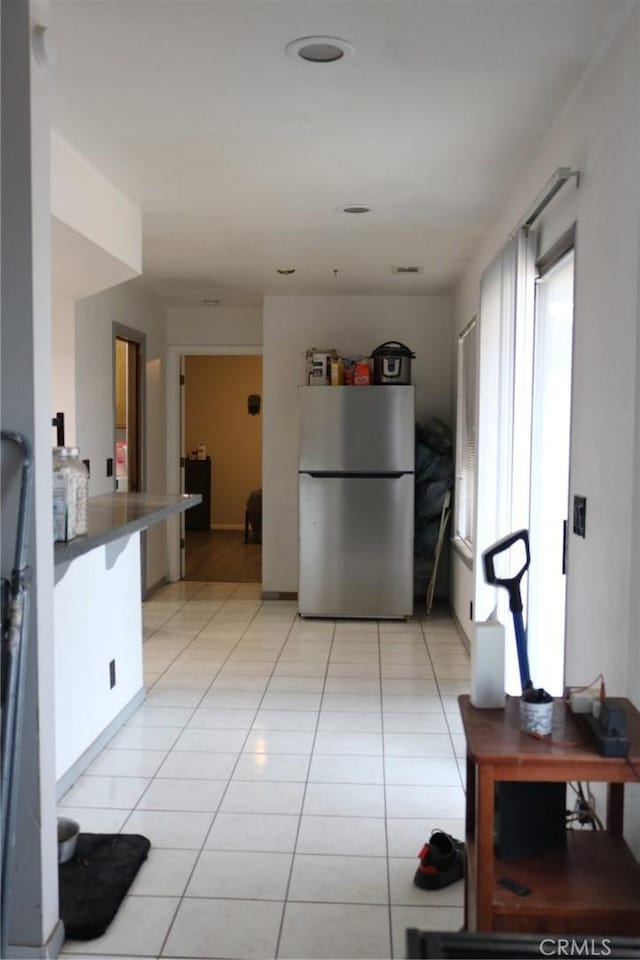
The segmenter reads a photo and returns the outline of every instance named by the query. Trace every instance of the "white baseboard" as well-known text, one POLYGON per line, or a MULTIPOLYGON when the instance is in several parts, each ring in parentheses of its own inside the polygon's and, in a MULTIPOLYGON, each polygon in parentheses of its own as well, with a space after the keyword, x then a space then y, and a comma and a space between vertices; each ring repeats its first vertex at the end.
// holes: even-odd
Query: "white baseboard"
POLYGON ((55 925, 46 943, 39 945, 19 945, 7 944, 8 953, 6 959, 11 958, 11 960, 51 960, 58 957, 65 940, 65 935, 64 926, 60 918, 55 925))
POLYGON ((461 622, 458 618, 456 614, 454 609, 452 607, 451 612, 451 616, 462 641, 468 653, 470 653, 470 641, 467 635, 461 622))
POLYGON ((89 765, 99 754, 106 745, 140 705, 144 702, 146 694, 144 686, 122 709, 92 743, 62 776, 56 783, 56 799, 60 799, 70 788, 84 772, 89 765))

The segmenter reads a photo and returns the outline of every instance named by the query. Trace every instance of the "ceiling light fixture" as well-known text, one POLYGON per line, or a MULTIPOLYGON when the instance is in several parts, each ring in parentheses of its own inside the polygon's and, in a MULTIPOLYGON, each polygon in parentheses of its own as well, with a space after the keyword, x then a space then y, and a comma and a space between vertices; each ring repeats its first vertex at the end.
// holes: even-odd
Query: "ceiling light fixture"
POLYGON ((204 299, 202 304, 209 306, 217 306, 221 303, 219 299, 204 299))
POLYGON ((371 208, 368 204, 360 203, 348 203, 350 204, 343 205, 337 208, 339 212, 351 214, 363 214, 371 212, 371 208))
POLYGON ((343 58, 347 54, 352 56, 355 52, 355 47, 349 42, 340 38, 325 36, 308 36, 290 42, 285 48, 287 55, 293 58, 298 58, 310 63, 333 63, 343 58))
POLYGON ((292 274, 296 272, 294 268, 277 268, 277 272, 278 274, 287 276, 292 274))
POLYGON ((413 275, 421 273, 423 268, 420 266, 414 265, 416 266, 396 266, 392 267, 392 272, 400 275, 413 274, 413 275))

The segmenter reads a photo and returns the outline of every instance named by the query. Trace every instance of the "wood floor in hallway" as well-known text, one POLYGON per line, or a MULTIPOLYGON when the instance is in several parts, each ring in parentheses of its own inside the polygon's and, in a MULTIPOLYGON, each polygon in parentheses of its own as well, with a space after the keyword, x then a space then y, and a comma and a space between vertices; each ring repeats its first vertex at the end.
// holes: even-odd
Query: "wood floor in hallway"
POLYGON ((254 542, 245 543, 243 530, 213 530, 211 531, 186 531, 186 580, 246 583, 260 583, 262 578, 261 569, 261 544, 254 542))

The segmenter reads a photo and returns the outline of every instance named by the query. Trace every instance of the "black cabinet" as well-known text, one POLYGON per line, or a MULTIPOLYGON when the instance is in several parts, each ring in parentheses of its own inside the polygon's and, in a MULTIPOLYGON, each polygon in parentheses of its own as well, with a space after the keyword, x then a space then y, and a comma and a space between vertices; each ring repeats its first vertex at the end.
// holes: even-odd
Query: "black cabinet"
POLYGON ((209 530, 211 523, 211 458, 207 456, 205 460, 196 460, 186 459, 185 464, 185 493, 201 494, 203 502, 185 512, 185 530, 209 530))

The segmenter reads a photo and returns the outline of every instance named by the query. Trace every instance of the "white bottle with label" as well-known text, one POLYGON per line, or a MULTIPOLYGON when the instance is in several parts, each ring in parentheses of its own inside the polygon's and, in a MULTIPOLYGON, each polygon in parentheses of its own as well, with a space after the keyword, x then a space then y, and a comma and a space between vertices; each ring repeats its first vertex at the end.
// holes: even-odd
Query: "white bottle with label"
POLYGON ((64 447, 54 447, 53 452, 53 524, 54 542, 65 542, 74 539, 76 535, 77 515, 75 490, 76 486, 70 456, 70 448, 64 447))
POLYGON ((79 458, 79 451, 77 447, 54 447, 53 452, 53 509, 54 541, 65 542, 87 533, 88 470, 79 458))

